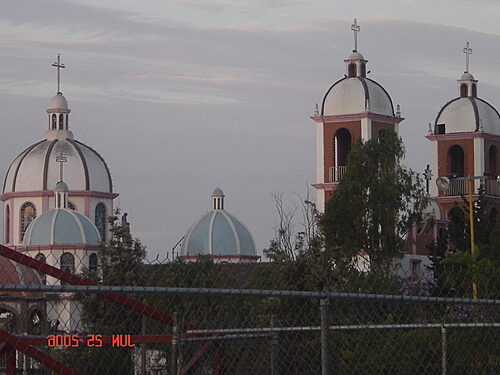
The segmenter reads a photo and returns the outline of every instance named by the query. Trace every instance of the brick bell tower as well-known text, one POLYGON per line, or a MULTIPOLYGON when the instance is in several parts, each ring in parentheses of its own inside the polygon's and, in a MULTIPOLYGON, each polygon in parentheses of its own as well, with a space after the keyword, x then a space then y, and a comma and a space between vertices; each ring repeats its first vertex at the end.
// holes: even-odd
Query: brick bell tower
POLYGON ((325 203, 332 195, 336 187, 343 177, 347 164, 347 157, 353 144, 360 139, 367 141, 377 136, 381 129, 388 128, 398 131, 399 124, 403 119, 400 114, 399 105, 396 114, 391 98, 385 89, 377 82, 367 77, 367 63, 362 54, 357 51, 357 35, 360 29, 355 18, 351 28, 354 33, 354 48, 351 55, 345 60, 346 71, 344 77, 333 84, 324 96, 320 111, 318 104, 315 113, 311 118, 316 124, 317 153, 316 166, 317 182, 313 185, 317 190, 317 207, 320 212, 324 211, 325 203))
POLYGON ((429 123, 429 133, 427 137, 432 143, 432 157, 431 166, 434 178, 441 177, 447 177, 451 179, 448 191, 439 191, 435 183, 430 183, 430 194, 440 206, 443 219, 451 219, 458 208, 457 204, 463 204, 461 196, 469 194, 467 181, 453 180, 454 177, 484 176, 482 180, 478 179, 474 181, 473 197, 477 199, 477 190, 483 181, 489 202, 490 215, 496 218, 500 205, 500 185, 497 179, 500 172, 499 156, 500 140, 500 116, 497 110, 489 103, 478 97, 478 82, 469 71, 469 57, 472 51, 467 42, 464 52, 466 56, 466 67, 465 71, 458 81, 459 96, 446 103, 439 112, 432 128, 429 123))

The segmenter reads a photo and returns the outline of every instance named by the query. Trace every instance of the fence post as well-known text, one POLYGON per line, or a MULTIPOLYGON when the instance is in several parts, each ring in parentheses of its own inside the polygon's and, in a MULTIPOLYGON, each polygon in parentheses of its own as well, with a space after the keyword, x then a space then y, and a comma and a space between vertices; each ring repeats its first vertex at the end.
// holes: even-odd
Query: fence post
POLYGON ((179 329, 178 322, 178 312, 174 312, 172 322, 172 338, 171 353, 170 374, 172 375, 176 375, 177 373, 177 368, 178 346, 178 327, 179 329))
POLYGON ((270 324, 271 330, 271 375, 277 375, 279 374, 279 370, 278 355, 279 350, 278 333, 273 330, 277 326, 276 321, 276 315, 272 313, 271 318, 270 324))
POLYGON ((330 339, 329 335, 330 321, 330 302, 328 298, 320 300, 321 324, 321 343, 322 375, 331 375, 330 360, 330 339))
POLYGON ((446 375, 447 373, 447 333, 446 329, 443 325, 441 328, 441 335, 442 355, 442 375, 446 375))

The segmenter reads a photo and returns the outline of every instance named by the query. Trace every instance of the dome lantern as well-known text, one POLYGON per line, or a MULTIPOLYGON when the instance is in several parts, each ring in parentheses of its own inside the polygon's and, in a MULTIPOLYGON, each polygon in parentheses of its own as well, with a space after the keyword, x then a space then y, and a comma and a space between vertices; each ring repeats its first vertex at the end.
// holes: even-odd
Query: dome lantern
POLYGON ((213 202, 212 208, 215 210, 223 210, 224 208, 224 198, 225 196, 223 192, 220 188, 216 188, 213 192, 211 198, 212 196, 212 204, 213 202))
POLYGON ((477 83, 478 81, 474 79, 473 75, 469 71, 469 57, 472 53, 472 49, 469 46, 469 42, 466 42, 466 46, 463 51, 466 56, 466 65, 464 73, 459 80, 456 81, 459 83, 459 93, 460 97, 477 97, 477 83))
POLYGON ((350 56, 345 60, 346 66, 346 77, 366 77, 366 66, 367 60, 365 60, 362 54, 358 52, 357 47, 357 33, 360 32, 360 27, 357 23, 357 19, 354 19, 354 23, 350 26, 354 33, 354 48, 350 56))
POLYGON ((68 106, 68 102, 60 90, 60 69, 66 66, 60 62, 60 56, 58 53, 57 61, 51 65, 57 69, 57 93, 52 98, 50 102, 48 107, 47 112, 49 116, 49 132, 59 131, 63 131, 65 132, 64 136, 67 137, 73 138, 70 132, 68 127, 70 110, 68 106))

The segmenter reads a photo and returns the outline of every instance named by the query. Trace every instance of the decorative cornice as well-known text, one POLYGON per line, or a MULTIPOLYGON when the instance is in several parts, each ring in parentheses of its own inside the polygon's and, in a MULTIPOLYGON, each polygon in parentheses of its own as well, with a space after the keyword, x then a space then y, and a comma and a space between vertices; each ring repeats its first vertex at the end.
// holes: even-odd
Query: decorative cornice
POLYGON ((64 245, 55 245, 33 246, 22 246, 16 247, 16 250, 24 252, 29 252, 43 250, 99 250, 102 248, 99 246, 93 246, 81 244, 68 244, 64 245))
POLYGON ((70 113, 71 110, 67 109, 60 109, 56 108, 58 109, 47 109, 46 112, 50 114, 51 113, 70 113))
POLYGON ((376 121, 391 124, 401 123, 405 119, 402 117, 398 117, 383 115, 366 111, 361 113, 340 115, 318 116, 311 116, 310 118, 317 123, 329 123, 342 122, 359 121, 366 118, 376 121))
MULTIPOLYGON (((37 197, 53 196, 54 192, 51 190, 41 190, 39 191, 35 191, 13 192, 7 193, 0 196, 0 201, 4 201, 11 198, 28 197, 32 198, 37 197)), ((78 190, 69 190, 69 197, 77 197, 81 196, 86 197, 94 197, 108 199, 114 199, 120 195, 117 193, 112 193, 92 191, 78 190)))
POLYGON ((427 135, 426 138, 432 141, 436 141, 457 140, 477 138, 482 138, 490 140, 500 141, 500 135, 498 135, 482 132, 458 132, 456 133, 439 134, 427 135))
POLYGON ((316 184, 312 184, 313 187, 319 190, 331 191, 335 190, 333 189, 339 184, 337 183, 318 183, 316 184))

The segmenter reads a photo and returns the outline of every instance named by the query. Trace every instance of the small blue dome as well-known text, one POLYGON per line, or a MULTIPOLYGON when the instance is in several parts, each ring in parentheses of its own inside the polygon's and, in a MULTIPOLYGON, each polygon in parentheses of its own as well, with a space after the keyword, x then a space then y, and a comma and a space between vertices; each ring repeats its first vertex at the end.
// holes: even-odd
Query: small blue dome
POLYGON ((75 211, 67 209, 52 209, 33 220, 27 228, 24 238, 24 247, 35 246, 60 245, 79 245, 98 246, 101 240, 98 230, 92 222, 86 217, 75 211))
POLYGON ((242 223, 236 218, 223 210, 212 210, 206 214, 193 225, 186 235, 181 248, 181 256, 204 254, 205 255, 221 255, 236 256, 240 255, 255 256, 256 254, 254 241, 250 233, 242 223))
POLYGON ((224 194, 222 190, 223 189, 221 189, 217 187, 218 188, 215 188, 212 194, 212 196, 224 196, 224 194))

